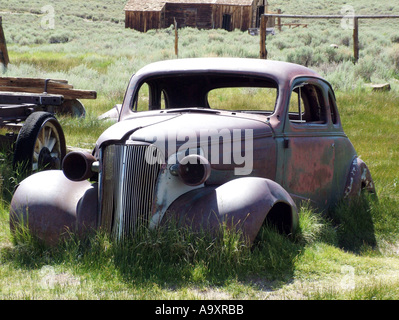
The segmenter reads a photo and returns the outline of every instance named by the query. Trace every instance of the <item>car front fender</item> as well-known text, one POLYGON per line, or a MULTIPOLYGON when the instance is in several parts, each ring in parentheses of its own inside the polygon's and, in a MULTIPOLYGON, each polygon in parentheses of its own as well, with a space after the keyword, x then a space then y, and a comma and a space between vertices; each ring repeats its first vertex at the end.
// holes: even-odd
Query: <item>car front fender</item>
POLYGON ((220 230, 220 226, 224 224, 229 229, 235 228, 241 230, 246 241, 251 244, 255 239, 266 219, 272 223, 276 223, 277 227, 282 231, 289 233, 293 232, 298 223, 298 211, 294 202, 288 193, 277 183, 268 179, 252 177, 246 177, 233 180, 217 187, 205 187, 191 191, 181 196, 172 203, 163 217, 162 224, 166 224, 169 221, 176 221, 181 224, 189 226, 195 230, 204 230, 215 231, 220 230))
POLYGON ((10 227, 12 232, 15 233, 21 225, 28 227, 30 233, 50 245, 56 245, 61 239, 65 239, 71 232, 80 236, 87 234, 88 229, 95 229, 97 225, 97 184, 92 184, 88 181, 76 182, 71 181, 66 178, 61 170, 47 170, 31 175, 20 183, 15 192, 12 199, 10 209, 10 227))

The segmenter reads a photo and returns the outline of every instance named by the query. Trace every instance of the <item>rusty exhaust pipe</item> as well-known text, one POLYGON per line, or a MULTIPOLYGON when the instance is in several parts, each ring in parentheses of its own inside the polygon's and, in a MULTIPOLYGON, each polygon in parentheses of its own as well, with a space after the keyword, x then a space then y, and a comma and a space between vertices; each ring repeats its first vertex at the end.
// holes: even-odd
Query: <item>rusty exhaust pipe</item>
POLYGON ((83 151, 76 151, 68 153, 64 158, 62 165, 62 169, 64 174, 69 180, 74 181, 83 181, 88 179, 92 177, 96 171, 95 168, 97 162, 93 155, 87 152, 83 151))

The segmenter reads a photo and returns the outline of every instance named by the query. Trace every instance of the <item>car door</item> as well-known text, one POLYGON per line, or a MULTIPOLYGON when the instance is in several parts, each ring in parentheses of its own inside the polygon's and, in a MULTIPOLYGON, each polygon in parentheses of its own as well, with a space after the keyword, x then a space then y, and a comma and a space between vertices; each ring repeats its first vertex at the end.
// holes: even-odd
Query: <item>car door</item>
POLYGON ((297 79, 292 85, 289 103, 286 114, 283 135, 282 151, 283 155, 282 180, 282 185, 297 201, 310 199, 316 206, 322 208, 328 205, 331 196, 334 173, 334 162, 335 158, 334 145, 334 136, 331 130, 331 117, 328 111, 328 101, 326 88, 320 80, 314 79, 297 79))

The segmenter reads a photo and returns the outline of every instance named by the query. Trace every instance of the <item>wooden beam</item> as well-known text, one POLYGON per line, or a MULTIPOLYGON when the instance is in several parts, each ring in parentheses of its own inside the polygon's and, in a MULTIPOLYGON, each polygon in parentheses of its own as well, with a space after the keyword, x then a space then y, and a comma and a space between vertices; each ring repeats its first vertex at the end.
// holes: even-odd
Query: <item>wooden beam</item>
MULTIPOLYGON (((65 99, 96 99, 97 95, 96 91, 86 90, 69 89, 63 88, 47 88, 47 94, 54 94, 63 95, 65 99)), ((31 87, 24 87, 4 86, 0 86, 0 91, 7 92, 15 92, 38 93, 43 93, 45 88, 31 87)))
MULTIPOLYGON (((9 77, 0 77, 0 86, 5 86, 28 87, 39 87, 43 89, 44 89, 45 85, 46 79, 36 78, 31 78, 9 77)), ((73 86, 69 84, 67 80, 63 80, 51 79, 47 81, 47 88, 60 88, 73 89, 73 86)))
POLYGON ((265 13, 264 15, 268 17, 272 17, 291 18, 312 19, 337 19, 348 18, 371 19, 384 19, 395 18, 399 18, 399 15, 356 15, 352 16, 346 15, 301 15, 287 14, 265 13))
MULTIPOLYGON (((30 93, 0 92, 0 104, 10 104, 14 105, 21 104, 26 104, 47 105, 61 105, 64 101, 64 97, 61 95, 42 94, 30 93)), ((4 108, 1 109, 4 110, 4 108)))
POLYGON ((9 58, 7 49, 6 42, 2 25, 2 17, 0 17, 0 62, 3 63, 4 66, 7 67, 9 63, 9 58))

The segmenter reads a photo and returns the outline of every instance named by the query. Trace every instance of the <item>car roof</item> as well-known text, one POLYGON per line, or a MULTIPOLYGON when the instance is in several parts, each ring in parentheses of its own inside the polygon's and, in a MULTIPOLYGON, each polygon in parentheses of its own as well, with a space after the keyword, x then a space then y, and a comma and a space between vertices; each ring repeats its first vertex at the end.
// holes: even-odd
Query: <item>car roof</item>
POLYGON ((280 61, 246 58, 188 58, 182 59, 167 60, 151 63, 142 68, 136 73, 135 78, 150 77, 160 75, 184 74, 219 73, 230 73, 238 75, 249 75, 267 77, 271 78, 280 83, 286 83, 299 76, 309 76, 322 78, 316 72, 306 67, 296 64, 280 61))

